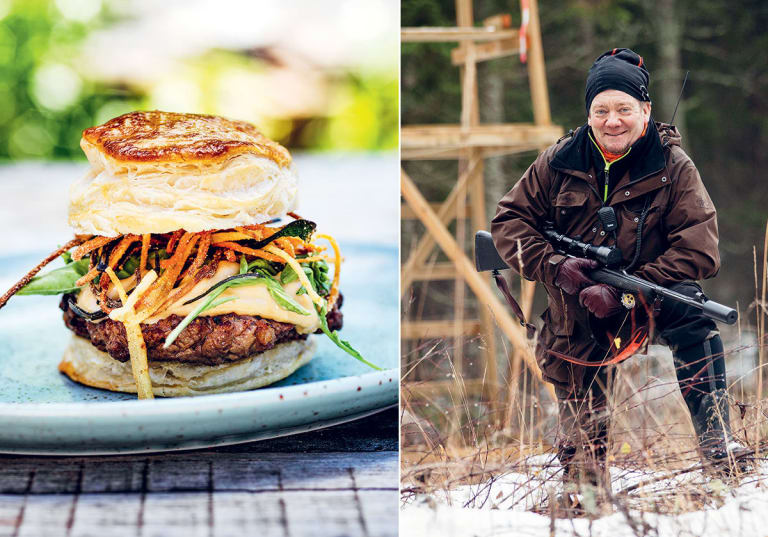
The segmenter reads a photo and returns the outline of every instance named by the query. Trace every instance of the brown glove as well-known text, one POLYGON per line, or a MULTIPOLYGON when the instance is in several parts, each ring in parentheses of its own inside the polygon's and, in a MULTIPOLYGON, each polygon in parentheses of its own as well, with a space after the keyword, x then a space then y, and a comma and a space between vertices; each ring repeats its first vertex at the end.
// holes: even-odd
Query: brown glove
POLYGON ((606 284, 601 283, 584 288, 579 295, 579 303, 590 311, 595 317, 600 318, 608 317, 620 312, 623 308, 621 304, 619 291, 615 288, 606 284))
POLYGON ((587 276, 586 272, 593 270, 599 267, 599 263, 593 260, 583 258, 567 257, 558 267, 558 271, 554 281, 556 285, 562 289, 567 294, 575 295, 584 287, 595 284, 595 282, 587 276))

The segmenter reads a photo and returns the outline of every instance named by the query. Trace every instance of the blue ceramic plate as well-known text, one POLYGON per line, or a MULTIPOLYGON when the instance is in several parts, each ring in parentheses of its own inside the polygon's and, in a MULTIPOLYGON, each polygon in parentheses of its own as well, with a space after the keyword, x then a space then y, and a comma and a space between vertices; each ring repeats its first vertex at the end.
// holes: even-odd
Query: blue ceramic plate
MULTIPOLYGON (((0 452, 35 454, 103 454, 199 448, 257 440, 312 430, 362 417, 398 403, 398 255, 395 247, 341 244, 345 262, 342 267, 341 288, 344 295, 342 335, 369 360, 386 370, 375 372, 337 348, 326 336, 316 336, 319 350, 312 361, 281 382, 262 389, 229 394, 137 401, 134 395, 114 393, 79 385, 58 372, 57 366, 71 333, 62 323, 58 297, 16 296, 0 312, 0 452)), ((0 282, 4 289, 40 260, 45 255, 0 258, 0 282)))

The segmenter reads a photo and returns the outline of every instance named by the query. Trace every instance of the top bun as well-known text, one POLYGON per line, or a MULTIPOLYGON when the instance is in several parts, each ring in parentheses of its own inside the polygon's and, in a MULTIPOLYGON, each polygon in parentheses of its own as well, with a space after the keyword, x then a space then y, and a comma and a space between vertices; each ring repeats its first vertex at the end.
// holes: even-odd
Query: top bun
POLYGON ((255 224, 280 216, 296 208, 297 180, 290 155, 285 148, 264 136, 251 124, 213 116, 150 111, 129 113, 84 131, 81 146, 91 165, 90 172, 70 187, 69 223, 77 233, 113 236, 125 234, 164 233, 181 229, 192 232, 255 224))

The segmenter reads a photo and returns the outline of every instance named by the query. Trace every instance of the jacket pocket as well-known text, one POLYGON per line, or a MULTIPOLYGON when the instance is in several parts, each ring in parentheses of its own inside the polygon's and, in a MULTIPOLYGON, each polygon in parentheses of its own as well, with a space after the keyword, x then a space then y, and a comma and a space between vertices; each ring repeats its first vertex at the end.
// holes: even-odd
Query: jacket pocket
POLYGON ((588 193, 581 191, 569 191, 560 191, 554 203, 555 215, 555 222, 561 231, 568 229, 568 225, 578 218, 585 209, 588 193))

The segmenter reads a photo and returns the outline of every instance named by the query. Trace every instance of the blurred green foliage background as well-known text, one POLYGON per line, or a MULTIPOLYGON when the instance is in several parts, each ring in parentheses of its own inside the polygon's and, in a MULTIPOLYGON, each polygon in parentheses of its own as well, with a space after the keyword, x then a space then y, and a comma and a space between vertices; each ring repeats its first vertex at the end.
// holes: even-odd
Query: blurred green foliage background
POLYGON ((295 149, 322 150, 393 150, 398 145, 398 83, 397 60, 363 69, 354 65, 333 68, 282 61, 289 54, 263 46, 234 50, 220 49, 214 44, 207 50, 184 56, 177 69, 156 80, 104 77, 84 66, 81 60, 84 45, 92 32, 106 30, 134 17, 118 2, 95 0, 0 0, 0 160, 84 158, 78 142, 84 129, 131 110, 160 108, 173 111, 216 114, 254 122, 269 136, 295 149), (268 86, 277 72, 281 78, 297 71, 296 79, 301 85, 310 80, 316 87, 305 88, 304 96, 321 95, 311 107, 287 109, 268 105, 259 109, 254 103, 268 101, 269 93, 278 94, 285 88, 268 86), (250 81, 249 91, 238 94, 221 90, 233 73, 250 81), (177 90, 179 86, 194 89, 194 99, 177 90), (275 115, 264 114, 271 106, 275 115))

